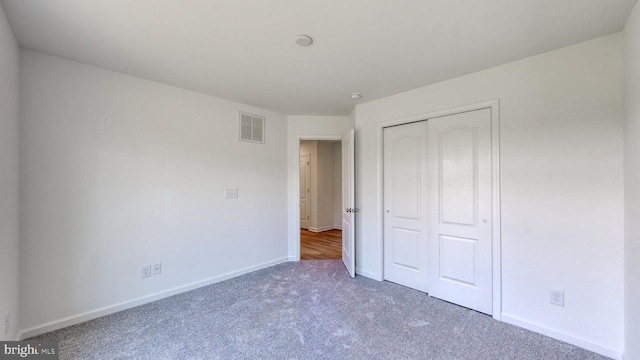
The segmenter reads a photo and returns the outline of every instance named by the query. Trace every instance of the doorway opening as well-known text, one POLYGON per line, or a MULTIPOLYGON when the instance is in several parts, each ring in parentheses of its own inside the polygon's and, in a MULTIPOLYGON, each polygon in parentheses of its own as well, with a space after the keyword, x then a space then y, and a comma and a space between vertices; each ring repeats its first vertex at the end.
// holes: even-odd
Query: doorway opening
POLYGON ((333 140, 301 140, 299 149, 300 159, 300 260, 319 260, 342 259, 342 150, 341 141, 333 140))

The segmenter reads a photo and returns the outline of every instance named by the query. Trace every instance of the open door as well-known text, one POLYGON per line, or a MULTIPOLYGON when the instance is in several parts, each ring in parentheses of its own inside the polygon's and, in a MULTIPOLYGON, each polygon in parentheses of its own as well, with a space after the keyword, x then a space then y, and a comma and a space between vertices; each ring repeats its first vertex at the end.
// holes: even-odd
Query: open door
POLYGON ((355 277, 355 215, 358 210, 355 206, 355 183, 354 179, 355 169, 355 164, 354 159, 355 149, 354 142, 355 132, 352 128, 342 139, 342 259, 351 277, 355 277))

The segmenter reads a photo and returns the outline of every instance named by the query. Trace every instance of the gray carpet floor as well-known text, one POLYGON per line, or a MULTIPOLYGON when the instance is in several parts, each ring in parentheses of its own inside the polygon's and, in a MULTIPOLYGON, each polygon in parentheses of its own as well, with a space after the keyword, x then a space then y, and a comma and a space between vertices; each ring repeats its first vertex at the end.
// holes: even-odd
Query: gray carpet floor
POLYGON ((495 321, 489 316, 430 297, 423 293, 388 282, 380 282, 362 277, 350 278, 340 260, 285 263, 236 278, 36 337, 32 339, 59 341, 61 359, 606 359, 589 351, 513 326, 495 321))

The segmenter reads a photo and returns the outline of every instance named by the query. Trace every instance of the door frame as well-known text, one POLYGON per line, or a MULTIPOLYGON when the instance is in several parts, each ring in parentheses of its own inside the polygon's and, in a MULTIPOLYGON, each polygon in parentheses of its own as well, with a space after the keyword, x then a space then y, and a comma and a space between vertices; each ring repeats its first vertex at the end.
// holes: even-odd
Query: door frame
MULTIPOLYGON (((300 213, 299 205, 288 209, 294 212, 293 216, 297 221, 298 225, 295 230, 294 230, 290 223, 289 235, 289 239, 293 239, 293 245, 290 241, 288 246, 293 247, 293 257, 289 256, 289 261, 300 261, 300 229, 299 225, 300 213)), ((344 135, 295 135, 295 139, 297 146, 297 159, 299 159, 300 153, 300 141, 321 141, 332 140, 341 141, 343 136, 344 135)), ((297 186, 294 185, 295 197, 299 203, 300 195, 300 188, 299 184, 300 172, 299 165, 292 169, 294 172, 292 176, 293 179, 297 179, 297 186)))
POLYGON ((384 196, 383 189, 384 185, 383 148, 384 139, 383 134, 384 128, 392 126, 401 125, 461 113, 484 109, 491 109, 491 141, 492 177, 491 186, 492 198, 491 202, 493 222, 492 233, 492 315, 494 319, 501 320, 502 304, 502 273, 501 240, 500 183, 500 147, 499 126, 500 122, 499 115, 499 98, 476 103, 394 119, 378 122, 377 127, 377 168, 378 184, 377 195, 379 234, 378 244, 379 248, 379 273, 382 279, 384 278, 384 208, 383 204, 384 196))

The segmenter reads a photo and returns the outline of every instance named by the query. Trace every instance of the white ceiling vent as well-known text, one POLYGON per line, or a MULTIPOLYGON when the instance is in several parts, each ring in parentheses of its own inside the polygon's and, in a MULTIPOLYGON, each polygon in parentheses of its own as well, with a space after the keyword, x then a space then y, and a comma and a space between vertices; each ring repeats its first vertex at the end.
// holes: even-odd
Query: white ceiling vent
POLYGON ((264 123, 265 117, 261 116, 244 113, 240 112, 239 136, 239 140, 260 143, 264 143, 264 129, 265 125, 264 123))

